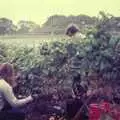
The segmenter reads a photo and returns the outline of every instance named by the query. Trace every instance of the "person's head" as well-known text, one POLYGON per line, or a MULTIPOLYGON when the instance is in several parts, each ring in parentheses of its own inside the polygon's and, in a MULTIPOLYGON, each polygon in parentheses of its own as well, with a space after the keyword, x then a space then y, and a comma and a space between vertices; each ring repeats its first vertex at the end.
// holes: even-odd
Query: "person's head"
POLYGON ((0 78, 3 79, 12 86, 15 86, 16 85, 15 78, 14 69, 12 64, 8 63, 4 63, 0 65, 0 78))
POLYGON ((68 25, 68 26, 66 30, 65 34, 70 37, 75 36, 76 33, 80 31, 78 26, 75 24, 72 24, 68 25))
POLYGON ((74 93, 76 97, 82 97, 86 92, 85 87, 84 89, 81 85, 77 85, 76 88, 73 89, 74 93))

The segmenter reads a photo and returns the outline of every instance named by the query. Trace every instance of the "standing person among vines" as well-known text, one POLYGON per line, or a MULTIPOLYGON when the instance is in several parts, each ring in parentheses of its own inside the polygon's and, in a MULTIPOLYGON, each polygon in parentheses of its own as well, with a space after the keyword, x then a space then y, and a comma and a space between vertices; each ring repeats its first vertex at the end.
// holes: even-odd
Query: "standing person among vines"
MULTIPOLYGON (((74 118, 81 107, 83 106, 84 102, 84 96, 86 93, 86 89, 80 85, 81 79, 81 78, 80 74, 76 74, 73 78, 73 95, 74 93, 73 99, 72 99, 68 101, 67 100, 66 111, 66 115, 68 120, 70 120, 74 119, 74 118)), ((80 113, 80 115, 76 117, 80 120, 87 120, 88 118, 87 114, 85 113, 87 113, 87 109, 85 105, 84 107, 80 113)))

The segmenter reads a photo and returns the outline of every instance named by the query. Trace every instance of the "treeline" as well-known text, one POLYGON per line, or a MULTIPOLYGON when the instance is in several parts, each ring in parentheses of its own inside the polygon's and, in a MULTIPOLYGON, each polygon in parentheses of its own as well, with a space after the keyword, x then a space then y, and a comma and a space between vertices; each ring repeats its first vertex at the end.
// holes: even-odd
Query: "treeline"
POLYGON ((19 34, 32 33, 32 32, 37 33, 39 31, 40 27, 41 26, 35 23, 36 22, 28 21, 20 20, 17 24, 16 26, 13 22, 13 21, 7 18, 0 18, 0 35, 2 35, 9 34, 7 35, 15 34, 19 34))
POLYGON ((66 27, 70 24, 75 24, 80 28, 81 32, 82 33, 86 33, 84 32, 91 30, 89 29, 94 29, 95 27, 99 27, 99 29, 103 29, 107 31, 109 30, 113 32, 114 31, 120 32, 120 17, 114 17, 113 15, 107 14, 103 12, 99 12, 98 17, 92 17, 85 15, 71 16, 73 15, 66 17, 68 16, 60 15, 54 15, 49 17, 45 23, 41 26, 38 24, 32 21, 29 21, 21 20, 15 25, 13 21, 8 18, 0 18, 0 35, 5 35, 5 34, 9 35, 14 34, 64 34, 66 27))

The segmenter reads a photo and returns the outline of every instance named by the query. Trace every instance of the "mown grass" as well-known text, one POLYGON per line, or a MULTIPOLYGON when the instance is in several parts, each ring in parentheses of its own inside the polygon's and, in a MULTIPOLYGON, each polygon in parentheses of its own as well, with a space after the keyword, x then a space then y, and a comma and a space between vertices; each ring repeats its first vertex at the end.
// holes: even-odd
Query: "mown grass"
POLYGON ((13 35, 9 36, 5 35, 7 36, 0 36, 0 43, 3 43, 10 46, 25 47, 34 47, 34 48, 42 45, 47 42, 47 44, 58 41, 64 43, 69 42, 73 43, 77 41, 79 42, 77 43, 81 42, 82 44, 87 41, 85 40, 81 41, 79 37, 70 38, 64 35, 13 35))
POLYGON ((40 36, 36 35, 38 36, 32 35, 28 36, 30 35, 20 35, 22 36, 18 35, 20 36, 16 35, 17 36, 13 35, 15 36, 0 36, 0 42, 4 43, 8 45, 16 45, 14 46, 19 45, 18 47, 26 46, 31 47, 35 47, 40 45, 44 43, 45 42, 49 43, 50 42, 63 40, 67 39, 67 37, 63 35, 64 36, 60 35, 62 36, 56 36, 48 35, 50 36, 45 35, 47 36, 39 35, 40 36))

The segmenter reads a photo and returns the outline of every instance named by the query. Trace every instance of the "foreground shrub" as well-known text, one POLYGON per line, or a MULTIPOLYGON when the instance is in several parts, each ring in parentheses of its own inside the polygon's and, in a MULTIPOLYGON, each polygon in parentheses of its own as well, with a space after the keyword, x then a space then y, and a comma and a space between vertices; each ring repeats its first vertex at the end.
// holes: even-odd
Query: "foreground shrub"
POLYGON ((1 54, 2 56, 1 63, 4 62, 9 62, 14 63, 14 65, 18 67, 18 71, 22 73, 18 81, 19 83, 18 87, 17 88, 17 94, 26 95, 31 94, 29 93, 34 92, 37 94, 42 94, 46 95, 57 94, 60 99, 61 97, 61 101, 68 96, 72 94, 71 92, 72 86, 72 78, 75 73, 80 73, 82 77, 82 81, 85 81, 87 76, 87 80, 89 81, 89 79, 88 75, 92 73, 97 73, 100 77, 103 80, 108 83, 108 82, 113 85, 119 83, 120 73, 120 38, 106 37, 106 34, 101 33, 100 37, 86 39, 82 40, 70 41, 66 40, 62 41, 54 41, 49 43, 47 42, 43 43, 43 45, 35 49, 26 47, 24 48, 20 48, 16 46, 13 47, 0 45, 2 50, 1 54))

